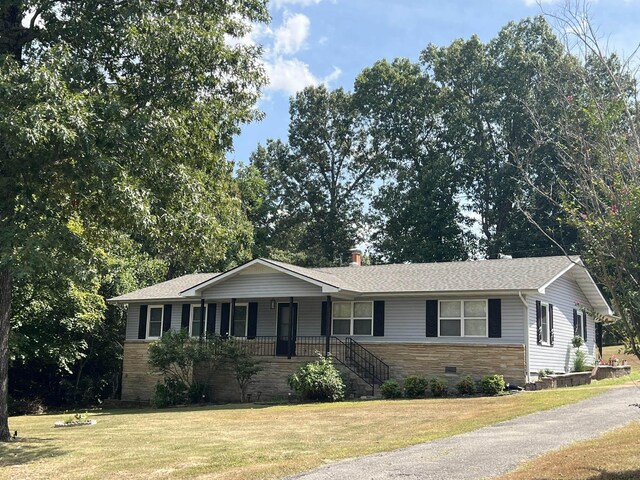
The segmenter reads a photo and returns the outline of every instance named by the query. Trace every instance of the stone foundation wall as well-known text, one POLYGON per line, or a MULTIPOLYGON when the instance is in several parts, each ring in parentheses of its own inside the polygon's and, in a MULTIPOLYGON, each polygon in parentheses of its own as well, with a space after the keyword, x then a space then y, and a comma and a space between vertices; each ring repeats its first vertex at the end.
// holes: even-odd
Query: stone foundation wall
POLYGON ((450 386, 454 386, 462 376, 470 375, 476 379, 488 374, 502 374, 508 383, 524 386, 525 382, 525 358, 524 345, 471 345, 449 344, 420 344, 362 343, 362 345, 384 361, 390 368, 390 378, 400 381, 409 375, 436 376, 448 380, 450 386), (451 371, 451 366, 456 369, 455 373, 446 373, 445 368, 451 371))
POLYGON ((147 401, 151 399, 153 395, 156 383, 161 379, 161 376, 150 372, 147 364, 149 342, 141 341, 127 341, 124 345, 123 370, 122 383, 122 392, 121 399, 124 401, 147 401))
MULTIPOLYGON (((503 374, 506 382, 519 385, 525 385, 524 345, 447 345, 392 343, 363 343, 363 345, 390 366, 390 378, 400 381, 410 375, 419 375, 429 377, 436 376, 446 379, 452 387, 465 375, 471 375, 475 380, 487 374, 503 374), (445 367, 456 369, 455 373, 445 373, 445 367)), ((263 368, 248 389, 252 401, 261 400, 286 399, 291 392, 286 379, 303 364, 313 360, 312 356, 306 357, 295 357, 289 361, 286 357, 257 357, 263 368)), ((123 376, 122 399, 129 401, 147 400, 151 398, 159 376, 150 373, 147 365, 148 342, 127 342, 125 346, 123 376)), ((212 385, 210 396, 214 402, 237 402, 240 398, 239 388, 231 370, 226 367, 221 367, 211 374, 204 371, 196 372, 196 378, 212 385)), ((364 393, 357 391, 357 395, 364 393)))
MULTIPOLYGON (((265 400, 286 399, 292 392, 287 383, 287 378, 303 364, 315 360, 311 357, 295 357, 289 360, 285 357, 256 357, 263 369, 253 379, 247 390, 247 394, 251 401, 265 400)), ((215 402, 240 402, 240 390, 231 368, 226 366, 220 366, 214 372, 196 371, 196 380, 211 385, 209 392, 210 399, 215 402)))

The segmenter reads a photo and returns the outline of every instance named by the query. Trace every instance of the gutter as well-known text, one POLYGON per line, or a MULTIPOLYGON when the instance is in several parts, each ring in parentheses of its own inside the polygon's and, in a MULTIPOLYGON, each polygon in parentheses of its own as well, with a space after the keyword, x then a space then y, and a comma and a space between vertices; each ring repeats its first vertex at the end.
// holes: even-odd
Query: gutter
POLYGON ((524 328, 525 350, 525 377, 526 383, 530 383, 530 370, 529 366, 530 364, 529 339, 529 324, 528 326, 529 318, 529 307, 527 302, 521 291, 518 291, 518 295, 524 306, 525 313, 524 322, 524 328))

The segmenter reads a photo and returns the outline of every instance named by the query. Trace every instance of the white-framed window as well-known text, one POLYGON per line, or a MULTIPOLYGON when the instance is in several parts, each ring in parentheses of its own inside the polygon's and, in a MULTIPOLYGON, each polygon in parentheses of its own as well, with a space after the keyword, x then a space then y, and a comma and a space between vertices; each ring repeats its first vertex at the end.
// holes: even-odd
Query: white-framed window
POLYGON ((247 337, 248 311, 248 303, 236 303, 234 311, 232 313, 233 324, 231 327, 231 331, 234 337, 247 337))
POLYGON ((439 312, 438 333, 440 337, 488 337, 488 307, 487 300, 439 300, 439 312))
POLYGON ((548 303, 541 303, 540 310, 541 332, 541 343, 544 345, 550 345, 550 336, 549 313, 549 308, 550 308, 548 303))
POLYGON ((576 315, 577 322, 575 335, 584 338, 583 326, 584 324, 584 312, 580 311, 577 311, 577 317, 576 315))
MULTIPOLYGON (((189 330, 191 337, 200 337, 200 332, 201 318, 202 308, 200 304, 195 304, 191 306, 191 316, 189 330)), ((207 311, 207 306, 205 303, 204 310, 204 322, 203 335, 206 335, 207 311)))
POLYGON ((372 336, 373 328, 373 301, 337 301, 332 303, 332 335, 351 335, 372 336))
POLYGON ((146 339, 157 339, 161 337, 162 333, 163 316, 164 312, 164 306, 149 306, 147 314, 147 326, 146 339))

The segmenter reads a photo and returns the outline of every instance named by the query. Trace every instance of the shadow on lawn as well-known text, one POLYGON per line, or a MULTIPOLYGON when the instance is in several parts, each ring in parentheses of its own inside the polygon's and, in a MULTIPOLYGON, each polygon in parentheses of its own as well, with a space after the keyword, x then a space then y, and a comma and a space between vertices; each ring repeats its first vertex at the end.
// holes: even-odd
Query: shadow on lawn
POLYGON ((34 438, 24 437, 5 443, 0 443, 0 467, 23 465, 40 459, 53 457, 62 455, 66 453, 64 450, 51 444, 56 439, 50 438, 34 438))
POLYGON ((192 412, 240 410, 262 409, 279 406, 294 405, 299 404, 277 404, 255 403, 232 403, 228 404, 210 404, 198 405, 180 406, 164 408, 154 408, 149 406, 128 408, 111 408, 103 410, 88 411, 93 415, 116 415, 139 414, 147 414, 192 412))
POLYGON ((640 479, 640 470, 630 470, 622 472, 609 472, 605 470, 598 470, 599 473, 589 478, 589 480, 635 480, 640 479))

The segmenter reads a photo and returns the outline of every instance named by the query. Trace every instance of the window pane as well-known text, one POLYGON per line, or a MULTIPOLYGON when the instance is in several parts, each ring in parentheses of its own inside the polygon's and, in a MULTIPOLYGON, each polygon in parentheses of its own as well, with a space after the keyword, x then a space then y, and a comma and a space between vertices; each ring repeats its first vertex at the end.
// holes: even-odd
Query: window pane
POLYGON ((372 309, 372 302, 354 302, 354 317, 361 318, 372 318, 373 314, 372 309))
POLYGON ((351 318, 351 302, 333 302, 333 318, 351 318))
POLYGON ((547 305, 542 305, 541 308, 541 320, 542 340, 543 342, 548 343, 549 339, 548 332, 548 316, 547 305))
POLYGON ((464 313, 465 317, 486 317, 486 301, 464 301, 464 313))
POLYGON ((371 319, 354 319, 354 335, 371 335, 372 331, 372 323, 371 319))
POLYGON ((160 337, 161 335, 162 320, 163 310, 162 308, 150 308, 149 333, 149 337, 160 337))
POLYGON ((461 336, 461 320, 440 320, 440 336, 461 336))
POLYGON ((247 305, 243 305, 241 306, 236 306, 234 310, 234 318, 233 335, 237 337, 245 337, 246 335, 247 305))
POLYGON ((191 332, 192 336, 199 336, 200 334, 200 329, 201 311, 201 307, 193 307, 193 311, 192 326, 191 332))
POLYGON ((486 321, 483 319, 465 319, 465 336, 487 336, 486 329, 486 321))
POLYGON ((440 304, 440 317, 460 317, 461 312, 460 307, 460 301, 442 301, 440 304))
POLYGON ((576 335, 582 337, 583 335, 582 329, 583 325, 583 319, 582 314, 578 313, 577 318, 577 330, 576 335))
POLYGON ((350 333, 350 320, 338 320, 334 319, 333 324, 333 334, 340 335, 349 335, 350 333))
POLYGON ((192 328, 191 335, 195 337, 198 337, 200 334, 200 322, 198 318, 197 322, 195 319, 192 323, 192 328))

